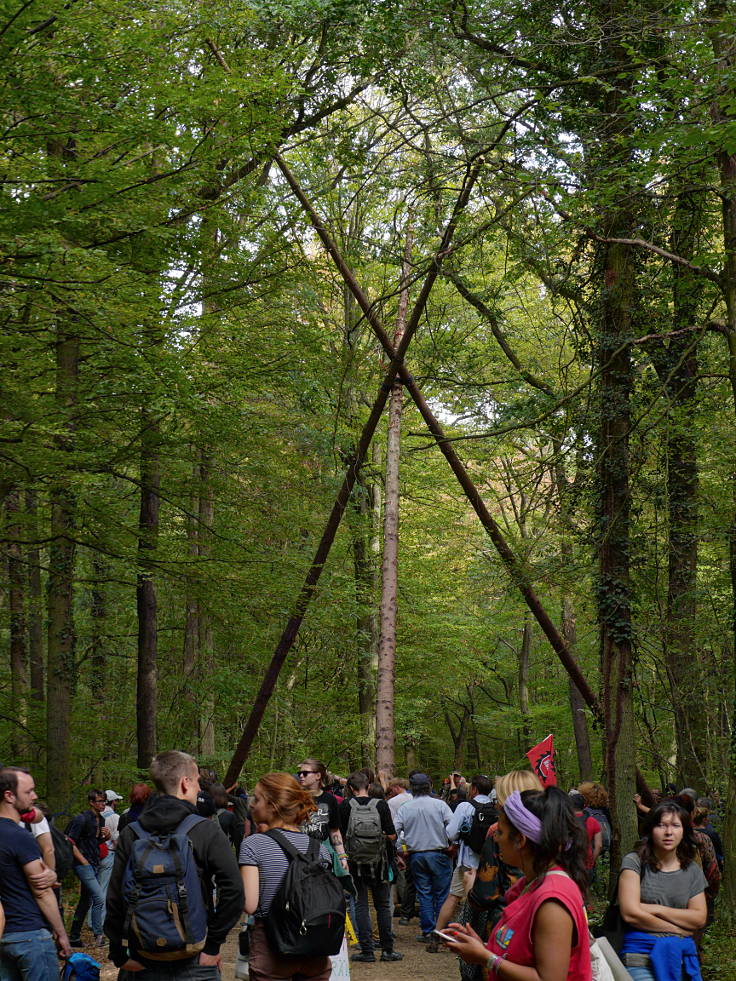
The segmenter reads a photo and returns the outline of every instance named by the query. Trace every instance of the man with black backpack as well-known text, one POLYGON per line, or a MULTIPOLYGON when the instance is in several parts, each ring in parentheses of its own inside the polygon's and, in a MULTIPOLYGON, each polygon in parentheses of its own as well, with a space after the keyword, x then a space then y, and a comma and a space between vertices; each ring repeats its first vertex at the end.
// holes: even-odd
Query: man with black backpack
POLYGON ((403 955, 393 950, 393 936, 390 905, 389 863, 386 843, 395 840, 396 834, 389 807, 385 800, 370 797, 368 792, 369 782, 365 772, 359 771, 350 775, 347 782, 349 797, 340 804, 339 814, 342 836, 348 859, 348 864, 356 889, 356 925, 361 951, 352 956, 352 960, 367 963, 375 962, 371 923, 368 905, 368 892, 370 888, 377 917, 380 944, 382 948, 381 962, 401 961, 403 955))
POLYGON ((183 981, 200 981, 209 976, 216 980, 221 962, 220 947, 242 913, 244 901, 243 889, 235 855, 219 824, 195 813, 200 779, 195 759, 180 751, 166 751, 155 756, 149 772, 160 795, 151 801, 138 820, 126 825, 119 838, 107 898, 107 913, 104 929, 110 940, 110 957, 121 970, 121 978, 135 978, 141 981, 170 981, 175 976, 183 981), (213 884, 218 898, 213 903, 213 884))
MULTIPOLYGON (((473 885, 478 867, 482 848, 489 829, 497 819, 496 807, 491 798, 492 781, 487 775, 477 774, 471 778, 469 795, 470 799, 459 803, 447 828, 448 838, 452 841, 458 840, 460 844, 456 864, 451 881, 449 892, 442 906, 437 920, 436 929, 441 930, 453 919, 458 903, 464 901, 473 885)), ((427 947, 428 952, 436 952, 439 946, 431 940, 427 947)))

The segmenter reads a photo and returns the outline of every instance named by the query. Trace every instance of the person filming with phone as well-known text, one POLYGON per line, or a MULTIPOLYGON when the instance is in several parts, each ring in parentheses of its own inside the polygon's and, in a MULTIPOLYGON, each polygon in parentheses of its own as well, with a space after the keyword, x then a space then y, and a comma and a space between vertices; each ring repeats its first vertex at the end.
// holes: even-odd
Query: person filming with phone
POLYGON ((556 787, 549 787, 542 791, 515 791, 506 798, 499 814, 496 838, 500 856, 507 865, 520 868, 524 875, 507 891, 505 908, 486 946, 470 926, 452 923, 445 930, 444 942, 467 963, 484 965, 491 981, 591 981, 591 967, 588 930, 584 904, 587 881, 586 867, 587 840, 567 795, 556 787))

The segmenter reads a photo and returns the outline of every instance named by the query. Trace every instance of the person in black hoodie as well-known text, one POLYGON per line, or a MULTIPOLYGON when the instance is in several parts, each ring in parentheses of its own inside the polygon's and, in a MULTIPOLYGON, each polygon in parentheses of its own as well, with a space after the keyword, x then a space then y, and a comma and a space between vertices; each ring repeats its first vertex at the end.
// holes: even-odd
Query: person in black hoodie
MULTIPOLYGON (((189 833, 202 884, 203 895, 208 908, 207 940, 201 954, 182 960, 161 962, 148 960, 136 949, 134 937, 123 938, 126 910, 122 889, 123 877, 135 833, 130 826, 125 827, 119 838, 107 896, 107 913, 103 930, 110 940, 109 957, 121 970, 120 981, 134 976, 139 981, 180 978, 184 981, 217 978, 221 962, 220 948, 230 930, 240 918, 244 903, 244 894, 239 870, 231 845, 216 821, 203 820, 194 826, 189 833), (212 902, 212 883, 217 891, 217 905, 212 902)), ((174 750, 160 753, 153 760, 149 773, 160 795, 151 801, 138 819, 146 831, 155 834, 171 834, 186 816, 195 813, 199 786, 197 762, 188 754, 174 750)))

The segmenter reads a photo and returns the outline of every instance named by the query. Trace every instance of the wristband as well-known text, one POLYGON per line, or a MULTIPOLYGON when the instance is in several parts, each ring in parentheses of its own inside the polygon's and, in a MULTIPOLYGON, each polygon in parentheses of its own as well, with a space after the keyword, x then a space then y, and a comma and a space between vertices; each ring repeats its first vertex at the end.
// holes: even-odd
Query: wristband
POLYGON ((486 963, 486 968, 490 975, 492 974, 494 977, 498 977, 498 967, 501 957, 495 953, 491 952, 486 963))

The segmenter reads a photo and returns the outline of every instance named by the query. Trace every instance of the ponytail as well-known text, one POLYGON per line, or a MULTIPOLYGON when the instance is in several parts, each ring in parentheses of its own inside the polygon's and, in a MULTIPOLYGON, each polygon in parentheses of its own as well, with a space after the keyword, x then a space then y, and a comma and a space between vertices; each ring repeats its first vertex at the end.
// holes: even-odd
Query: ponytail
POLYGON ((574 880, 585 900, 588 886, 586 863, 589 847, 587 835, 575 812, 568 795, 556 787, 548 787, 543 791, 523 791, 521 797, 524 807, 538 818, 542 826, 542 836, 539 844, 527 839, 533 856, 533 867, 535 876, 541 875, 553 864, 558 864, 574 880))

